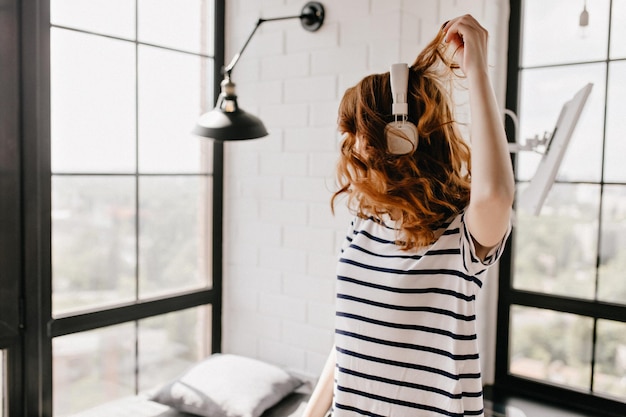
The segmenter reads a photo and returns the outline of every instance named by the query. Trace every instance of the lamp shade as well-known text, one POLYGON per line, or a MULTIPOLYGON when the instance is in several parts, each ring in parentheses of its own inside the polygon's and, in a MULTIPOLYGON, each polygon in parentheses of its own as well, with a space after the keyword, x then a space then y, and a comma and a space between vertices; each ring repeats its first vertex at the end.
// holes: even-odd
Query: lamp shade
POLYGON ((193 131, 194 135, 210 138, 221 141, 232 141, 253 139, 262 137, 268 135, 267 130, 261 120, 255 116, 246 112, 238 107, 236 94, 234 96, 234 84, 227 78, 222 84, 222 92, 214 109, 202 115, 199 119, 193 131))
POLYGON ((253 139, 262 137, 268 135, 266 128, 260 119, 253 115, 239 108, 234 111, 226 111, 218 105, 211 111, 202 115, 199 119, 193 131, 194 135, 210 138, 221 141, 231 141, 253 139))

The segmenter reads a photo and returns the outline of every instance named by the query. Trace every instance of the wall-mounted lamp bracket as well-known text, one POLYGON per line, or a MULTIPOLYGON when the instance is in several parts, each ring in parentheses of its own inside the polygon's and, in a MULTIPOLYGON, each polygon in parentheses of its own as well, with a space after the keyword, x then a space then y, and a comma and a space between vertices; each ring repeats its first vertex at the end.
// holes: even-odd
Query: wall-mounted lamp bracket
POLYGON ((233 58, 229 64, 221 72, 226 75, 230 75, 247 46, 261 24, 267 22, 283 20, 300 19, 302 27, 307 31, 314 32, 318 30, 322 25, 325 17, 324 8, 322 4, 318 2, 307 2, 304 6, 299 15, 270 18, 259 18, 255 26, 240 50, 233 58))
POLYGON ((268 132, 261 120, 255 116, 244 111, 238 106, 235 85, 232 81, 231 76, 232 71, 260 25, 266 22, 293 19, 300 19, 302 27, 307 31, 315 32, 322 26, 324 19, 324 6, 318 2, 307 2, 299 15, 270 18, 265 19, 260 18, 240 50, 226 67, 222 69, 223 79, 221 86, 221 91, 214 109, 202 115, 193 130, 196 135, 222 141, 229 141, 253 139, 267 136, 268 132))

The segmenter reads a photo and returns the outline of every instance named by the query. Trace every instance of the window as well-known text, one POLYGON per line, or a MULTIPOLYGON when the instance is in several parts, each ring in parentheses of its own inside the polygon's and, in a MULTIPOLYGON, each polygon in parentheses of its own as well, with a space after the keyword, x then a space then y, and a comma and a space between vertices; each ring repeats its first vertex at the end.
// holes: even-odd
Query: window
MULTIPOLYGON (((51 183, 52 243, 52 316, 62 322, 86 310, 115 312, 115 307, 192 292, 201 292, 211 288, 211 230, 212 172, 211 143, 188 133, 198 115, 206 110, 207 103, 212 103, 212 77, 211 2, 202 0, 153 2, 145 0, 117 2, 51 0, 51 183)), ((211 311, 201 306, 182 311, 156 310, 147 318, 130 322, 120 316, 116 325, 67 328, 52 343, 54 416, 66 416, 106 401, 133 394, 164 382, 210 352, 211 346, 203 344, 211 311)))
POLYGON ((75 413, 116 398, 133 395, 153 388, 176 377, 193 364, 203 358, 211 348, 209 331, 211 322, 210 306, 201 306, 167 314, 163 314, 141 320, 71 334, 54 338, 53 342, 54 366, 53 370, 54 416, 70 416, 75 413))
POLYGON ((190 135, 197 117, 211 107, 221 79, 219 70, 223 64, 224 0, 160 0, 51 0, 24 4, 16 0, 7 2, 1 13, 4 35, 0 41, 0 59, 8 64, 0 76, 0 161, 3 178, 0 182, 0 289, 4 297, 0 307, 0 417, 41 416, 66 417, 106 401, 142 392, 170 379, 207 354, 221 350, 221 266, 222 146, 190 135))
MULTIPOLYGON (((553 130, 562 104, 587 83, 593 83, 593 89, 569 145, 555 183, 539 216, 532 216, 519 211, 509 253, 501 267, 502 282, 500 292, 498 353, 496 386, 514 392, 534 395, 607 414, 624 415, 626 406, 626 282, 623 278, 626 254, 626 177, 621 156, 626 150, 623 139, 626 128, 622 105, 626 100, 626 50, 622 42, 626 17, 626 0, 555 1, 522 0, 511 2, 511 18, 507 107, 515 110, 520 120, 519 141, 553 130), (578 21, 584 6, 589 14, 589 26, 581 27, 578 21)), ((521 152, 516 159, 517 190, 523 190, 537 167, 541 155, 521 152)))

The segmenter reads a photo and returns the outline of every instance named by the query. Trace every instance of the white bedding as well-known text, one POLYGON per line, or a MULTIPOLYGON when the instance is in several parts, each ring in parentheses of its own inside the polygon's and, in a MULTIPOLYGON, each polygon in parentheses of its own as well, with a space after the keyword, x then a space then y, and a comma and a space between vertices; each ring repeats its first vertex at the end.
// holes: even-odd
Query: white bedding
MULTIPOLYGON (((164 405, 150 400, 144 396, 140 395, 127 397, 109 402, 71 416, 72 417, 190 417, 190 414, 183 413, 164 405)), ((302 415, 310 394, 296 391, 296 392, 288 396, 279 403, 265 412, 261 417, 298 417, 302 415)))

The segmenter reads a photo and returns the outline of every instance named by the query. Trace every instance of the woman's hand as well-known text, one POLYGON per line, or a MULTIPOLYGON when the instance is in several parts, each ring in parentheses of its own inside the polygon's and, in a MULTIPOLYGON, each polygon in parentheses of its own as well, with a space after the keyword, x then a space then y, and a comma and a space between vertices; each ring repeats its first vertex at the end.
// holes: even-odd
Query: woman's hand
POLYGON ((487 254, 490 248, 498 244, 505 235, 509 227, 512 205, 515 192, 515 185, 512 167, 502 120, 502 115, 489 79, 487 60, 488 40, 488 33, 471 15, 465 15, 447 22, 441 30, 445 33, 445 40, 455 52, 454 59, 460 66, 466 76, 469 93, 471 150, 471 181, 470 200, 466 214, 467 226, 477 246, 477 255, 482 258, 487 254))
POLYGON ((451 20, 445 23, 441 30, 446 34, 444 40, 453 48, 455 60, 467 77, 469 77, 477 71, 487 71, 487 50, 488 32, 470 15, 468 14, 451 20))

